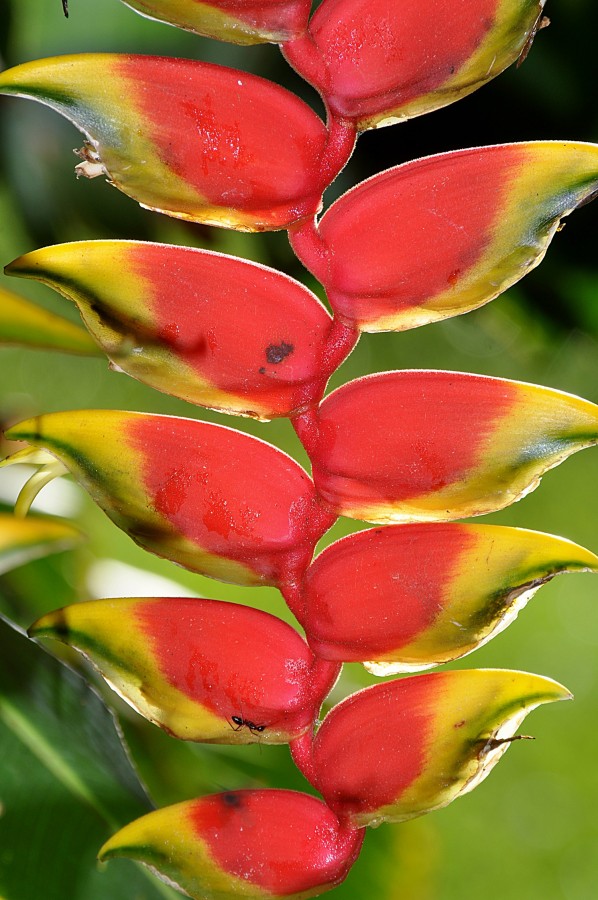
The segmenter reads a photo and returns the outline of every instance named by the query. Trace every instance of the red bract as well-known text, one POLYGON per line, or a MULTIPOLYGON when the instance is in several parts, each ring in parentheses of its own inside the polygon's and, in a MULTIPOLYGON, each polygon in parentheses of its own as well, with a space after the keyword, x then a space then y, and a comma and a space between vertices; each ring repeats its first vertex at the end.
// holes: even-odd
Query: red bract
POLYGON ((598 557, 578 545, 550 535, 509 527, 452 523, 392 526, 359 532, 332 544, 317 557, 307 570, 300 593, 288 599, 304 628, 311 647, 318 655, 334 660, 363 662, 378 675, 414 671, 463 656, 480 646, 509 624, 541 585, 562 571, 598 571, 598 557))
POLYGON ((325 286, 332 306, 339 318, 365 331, 402 330, 467 312, 495 298, 540 262, 561 220, 598 190, 598 145, 567 142, 535 142, 462 150, 421 159, 378 174, 346 193, 327 210, 317 226, 317 236, 322 246, 317 256, 311 250, 314 237, 307 227, 292 234, 292 243, 297 253, 325 286))
POLYGON ((331 134, 308 106, 288 91, 260 78, 232 69, 190 60, 119 54, 91 54, 29 62, 0 74, 0 92, 36 99, 64 115, 82 130, 91 143, 82 153, 85 161, 78 166, 78 174, 94 177, 106 173, 109 181, 145 206, 181 218, 250 231, 283 228, 312 216, 320 209, 322 192, 350 155, 355 137, 353 129, 340 126, 331 134))
POLYGON ((35 278, 57 289, 79 306, 84 322, 116 366, 152 386, 205 406, 261 418, 289 415, 303 410, 321 399, 328 377, 339 362, 339 349, 345 355, 357 339, 357 333, 333 321, 317 297, 298 282, 274 270, 230 256, 182 247, 129 241, 85 241, 49 247, 26 254, 6 267, 7 273, 35 278))
POLYGON ((149 17, 164 21, 200 34, 240 44, 252 44, 266 41, 281 42, 301 34, 305 30, 311 6, 311 0, 123 0, 127 5, 149 17))
POLYGON ((537 25, 545 0, 393 0, 323 0, 310 21, 308 35, 285 47, 285 54, 302 76, 315 85, 336 115, 356 121, 360 129, 389 124, 444 106, 470 93, 497 75, 520 56, 537 25))
MULTIPOLYGON (((93 54, 26 63, 0 75, 0 92, 33 98, 59 111, 87 136, 78 175, 102 176, 149 208, 187 220, 245 230, 288 229, 294 252, 324 285, 334 318, 304 286, 266 267, 207 251, 128 241, 76 242, 27 253, 8 267, 9 272, 40 279, 76 302, 88 327, 116 367, 167 393, 216 409, 263 418, 289 415, 312 464, 313 478, 277 448, 228 428, 188 419, 103 410, 42 414, 8 430, 8 438, 30 443, 5 462, 40 466, 16 501, 19 516, 50 478, 70 471, 111 519, 141 546, 196 572, 235 583, 276 585, 305 629, 307 642, 288 625, 257 610, 208 599, 125 598, 74 604, 41 617, 29 633, 64 640, 88 656, 111 686, 140 713, 176 737, 213 743, 290 742, 293 758, 326 802, 286 791, 232 791, 159 810, 123 828, 99 851, 102 859, 123 855, 140 860, 196 900, 311 898, 341 882, 359 853, 365 825, 402 821, 446 805, 479 783, 504 753, 530 709, 571 695, 557 682, 523 672, 476 670, 403 678, 360 691, 332 708, 318 729, 318 712, 344 661, 360 661, 378 675, 426 668, 471 652, 507 625, 539 586, 563 571, 598 571, 598 556, 551 535, 497 526, 444 524, 446 520, 500 510, 536 487, 543 473, 582 448, 598 443, 598 406, 555 390, 502 379, 435 370, 388 372, 350 382, 322 400, 328 378, 350 351, 360 331, 404 330, 472 310, 493 299, 539 263, 563 217, 598 191, 598 144, 538 142, 461 150, 417 160, 377 175, 345 194, 317 221, 323 193, 350 156, 358 131, 419 115, 469 94, 526 53, 542 20, 543 0, 321 0, 309 23, 310 0, 123 0, 142 13, 199 33, 242 43, 283 41, 285 56, 323 96, 327 125, 293 94, 254 75, 201 62, 135 55, 93 54), (312 561, 314 547, 338 514, 399 526, 372 529, 336 542, 312 561)), ((5 539, 5 563, 31 539, 36 554, 49 532, 5 539)))
MULTIPOLYGON (((321 507, 309 476, 293 459, 265 442, 222 426, 182 418, 105 410, 54 413, 21 423, 7 431, 10 439, 27 441, 34 447, 44 447, 73 473, 104 511, 140 545, 191 569, 240 584, 269 583, 295 579, 311 559, 314 545, 333 520, 321 507)), ((14 461, 27 461, 21 452, 14 461)))
POLYGON ((529 712, 540 704, 572 698, 567 690, 552 680, 522 672, 489 669, 449 672, 405 678, 367 688, 352 695, 331 710, 314 738, 306 734, 292 745, 295 760, 341 820, 354 826, 375 825, 385 821, 402 821, 444 806, 482 781, 507 749, 518 727, 529 712))
POLYGON ((29 630, 30 636, 59 639, 83 652, 121 696, 145 717, 180 739, 224 743, 285 743, 312 726, 322 702, 338 676, 339 666, 317 659, 294 629, 273 616, 246 606, 204 599, 164 598, 123 598, 78 603, 43 616, 29 630))
POLYGON ((598 443, 598 405, 548 388, 506 380, 453 372, 415 370, 383 373, 352 381, 329 395, 315 412, 295 423, 312 459, 314 480, 320 495, 339 513, 377 523, 454 519, 494 511, 510 504, 537 486, 543 473, 580 449, 598 443))
POLYGON ((195 900, 211 897, 226 900, 241 896, 264 900, 274 897, 307 900, 341 883, 359 854, 364 831, 344 827, 322 802, 313 797, 289 791, 275 790, 254 790, 221 793, 158 810, 124 827, 103 846, 99 854, 101 859, 128 856, 146 863, 195 900))

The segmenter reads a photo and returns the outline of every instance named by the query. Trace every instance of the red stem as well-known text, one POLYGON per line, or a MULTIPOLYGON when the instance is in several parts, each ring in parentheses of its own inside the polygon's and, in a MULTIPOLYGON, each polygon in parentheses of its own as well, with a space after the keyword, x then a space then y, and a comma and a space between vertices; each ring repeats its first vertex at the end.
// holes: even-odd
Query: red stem
POLYGON ((313 407, 306 410, 298 415, 291 418, 291 423, 308 456, 312 459, 317 449, 319 441, 319 426, 317 410, 313 407))
POLYGON ((328 101, 331 94, 329 74, 325 58, 308 30, 295 40, 285 42, 281 47, 281 51, 289 63, 302 78, 313 86, 320 94, 326 107, 329 136, 322 173, 326 185, 331 183, 347 162, 354 148, 357 137, 357 126, 353 120, 339 117, 330 110, 328 101))
POLYGON ((314 736, 313 732, 308 730, 304 734, 290 742, 289 746, 293 760, 298 768, 304 776, 313 786, 317 788, 317 777, 314 766, 313 753, 313 748, 314 736))
POLYGON ((358 134, 355 122, 335 115, 326 103, 328 137, 322 162, 321 174, 324 188, 330 185, 346 165, 354 150, 358 134))
POLYGON ((288 231, 288 238, 294 253, 303 265, 325 286, 328 281, 328 268, 329 248, 322 240, 315 217, 297 226, 291 226, 288 231))
MULTIPOLYGON (((308 781, 317 789, 317 775, 314 764, 313 755, 314 734, 309 731, 300 737, 290 742, 291 755, 297 767, 308 781)), ((351 865, 355 862, 360 852, 365 834, 365 828, 357 828, 350 824, 341 822, 342 837, 346 858, 351 860, 351 865)))
POLYGON ((335 315, 330 330, 327 336, 322 365, 325 372, 332 374, 345 360, 354 348, 358 341, 360 336, 360 332, 354 324, 347 324, 343 322, 335 315))
POLYGON ((279 583, 279 589, 288 607, 298 621, 303 624, 305 617, 305 606, 301 586, 297 581, 279 583))
MULTIPOLYGON (((360 333, 355 326, 346 324, 335 317, 332 321, 322 356, 321 365, 321 370, 327 380, 350 354, 359 339, 360 333)), ((314 457, 318 450, 320 428, 317 407, 312 406, 291 417, 291 422, 297 434, 313 465, 314 457)), ((323 512, 323 521, 327 522, 328 509, 325 505, 323 512)), ((327 524, 324 530, 328 530, 331 525, 327 524)))
POLYGON ((313 86, 320 92, 325 89, 329 81, 327 67, 320 50, 313 40, 311 33, 307 30, 297 38, 286 42, 280 46, 281 52, 291 66, 302 78, 313 86))

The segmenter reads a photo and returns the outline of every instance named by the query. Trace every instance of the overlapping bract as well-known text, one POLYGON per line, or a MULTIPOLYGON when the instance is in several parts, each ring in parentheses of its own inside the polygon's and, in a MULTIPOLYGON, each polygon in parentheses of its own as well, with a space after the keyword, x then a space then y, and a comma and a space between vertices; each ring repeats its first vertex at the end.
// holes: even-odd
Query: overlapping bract
POLYGON ((598 406, 577 397, 544 387, 501 379, 453 372, 415 370, 375 374, 346 384, 327 396, 304 431, 313 465, 314 483, 322 498, 341 514, 376 523, 448 520, 496 511, 516 501, 537 486, 543 473, 579 450, 598 443, 598 406))
POLYGON ((144 861, 193 897, 311 897, 342 881, 360 850, 364 825, 406 819, 445 805, 480 782, 513 740, 516 727, 534 706, 571 696, 557 683, 527 673, 483 670, 402 679, 362 691, 332 709, 315 735, 310 731, 340 661, 359 659, 379 671, 420 669, 465 654, 506 626, 536 587, 560 571, 596 570, 598 559, 588 551, 552 536, 489 526, 419 524, 373 530, 338 542, 308 566, 316 542, 338 513, 378 522, 452 519, 502 508, 535 487, 542 473, 582 447, 598 442, 598 406, 546 388, 447 372, 389 373, 347 384, 316 408, 329 376, 362 330, 404 329, 473 309, 493 298, 539 262, 562 217, 592 196, 598 183, 598 146, 558 142, 483 148, 419 160, 377 176, 345 195, 315 224, 322 192, 350 155, 356 132, 430 111, 468 94, 525 53, 541 20, 542 0, 323 0, 307 27, 309 3, 299 0, 124 0, 143 13, 204 34, 241 42, 286 41, 286 57, 322 92, 329 115, 328 128, 292 95, 251 75, 191 61, 103 54, 30 63, 3 74, 0 89, 40 100, 73 120, 89 139, 78 174, 107 178, 144 205, 182 218, 248 230, 290 228, 293 248, 326 287, 335 315, 334 324, 309 291, 270 270, 204 252, 120 242, 73 244, 31 253, 12 264, 13 273, 39 277, 78 303, 92 332, 116 365, 155 386, 207 406, 264 417, 290 414, 313 462, 315 485, 293 461, 269 446, 224 428, 186 420, 101 411, 40 416, 8 432, 45 450, 23 451, 13 459, 43 465, 18 504, 24 511, 38 487, 66 465, 114 521, 144 547, 195 570, 239 583, 278 584, 305 628, 312 650, 287 626, 257 611, 206 600, 123 599, 88 603, 51 613, 35 624, 32 634, 60 638, 84 651, 125 698, 153 721, 182 738, 235 742, 292 740, 295 759, 329 805, 287 791, 228 792, 154 813, 124 828, 100 851, 103 859, 124 854, 144 861), (243 290, 254 319, 230 302, 233 283, 243 290), (207 314, 204 322, 195 282, 200 279, 207 314))
POLYGON ((110 182, 144 206, 184 219, 250 231, 282 228, 312 216, 320 209, 322 192, 351 152, 355 136, 348 130, 347 150, 335 173, 330 171, 326 158, 329 135, 322 121, 294 94, 266 80, 236 70, 192 60, 118 54, 90 54, 46 59, 17 66, 0 74, 0 93, 14 94, 43 102, 73 122, 86 136, 88 141, 77 173, 91 177, 105 174, 110 182))
POLYGON ((364 331, 403 330, 464 313, 493 299, 539 264, 562 218, 593 196, 598 188, 598 145, 556 141, 500 145, 451 152, 416 160, 376 175, 346 193, 325 212, 317 227, 324 250, 316 260, 302 252, 302 232, 291 236, 297 253, 324 284, 336 315, 364 331))
POLYGON ((305 732, 316 718, 321 704, 336 679, 339 668, 316 658, 296 631, 272 615, 245 606, 213 600, 180 598, 122 598, 79 603, 43 616, 29 629, 30 636, 59 639, 83 652, 118 693, 141 714, 176 737, 187 740, 233 744, 244 743, 285 743, 305 732))
MULTIPOLYGON (((10 439, 27 441, 31 446, 44 448, 71 471, 109 517, 141 546, 195 571, 238 584, 277 584, 296 577, 311 558, 315 544, 332 522, 330 514, 321 506, 310 477, 293 459, 265 442, 226 427, 182 418, 107 410, 86 410, 44 415, 12 427, 6 434, 10 439)), ((12 461, 27 461, 26 451, 12 461)))
POLYGON ((316 296, 298 282, 270 268, 222 254, 176 246, 127 241, 84 241, 44 248, 22 256, 6 267, 7 273, 39 279, 75 301, 88 328, 116 366, 156 388, 204 406, 264 418, 295 414, 321 400, 328 377, 339 362, 329 351, 335 340, 334 322, 316 296))
POLYGON ((265 42, 282 42, 302 34, 306 27, 312 0, 122 0, 130 7, 151 18, 167 22, 202 35, 241 44, 251 44, 265 42))
POLYGON ((301 605, 294 610, 306 632, 311 647, 319 656, 334 660, 364 662, 369 670, 380 675, 421 670, 472 652, 511 623, 538 588, 560 572, 598 571, 598 556, 567 540, 542 533, 501 526, 450 523, 392 526, 361 531, 334 543, 324 550, 307 570, 301 592, 301 605))
POLYGON ((357 827, 405 820, 444 806, 459 796, 471 790, 484 779, 506 750, 518 727, 529 712, 540 704, 572 698, 567 690, 552 680, 523 672, 487 669, 449 672, 408 677, 364 689, 342 701, 327 715, 315 737, 307 735, 293 744, 295 760, 342 821, 357 827))
POLYGON ((354 120, 361 130, 390 124, 437 109, 466 96, 499 74, 525 51, 539 23, 545 0, 396 0, 324 0, 311 18, 307 35, 285 46, 284 51, 291 64, 318 89, 336 116, 354 120))
POLYGON ((131 823, 114 835, 100 850, 100 859, 128 856, 144 862, 195 900, 211 897, 226 900, 241 896, 259 900, 270 900, 273 896, 301 900, 318 895, 343 881, 359 853, 364 833, 343 827, 328 807, 314 797, 284 790, 245 790, 212 795, 158 810, 131 823))

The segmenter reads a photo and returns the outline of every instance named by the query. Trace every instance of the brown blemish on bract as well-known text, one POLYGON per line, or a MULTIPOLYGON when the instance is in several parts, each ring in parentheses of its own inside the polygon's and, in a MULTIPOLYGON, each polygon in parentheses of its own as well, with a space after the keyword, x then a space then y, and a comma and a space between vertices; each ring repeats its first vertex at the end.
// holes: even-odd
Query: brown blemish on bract
POLYGON ((279 344, 271 344, 267 347, 265 352, 268 363, 275 365, 280 363, 288 356, 294 352, 294 345, 283 341, 279 344))
POLYGON ((548 17, 543 15, 540 13, 523 47, 516 64, 516 68, 519 68, 528 56, 537 33, 550 25, 551 21, 548 17))
POLYGON ((221 799, 224 806, 228 808, 232 808, 237 809, 242 806, 242 802, 240 797, 238 793, 230 792, 226 792, 221 795, 221 799))
POLYGON ((82 162, 75 166, 75 173, 77 178, 84 177, 91 179, 105 175, 108 177, 108 173, 101 161, 98 151, 92 143, 87 140, 80 149, 74 151, 75 155, 82 159, 82 162))

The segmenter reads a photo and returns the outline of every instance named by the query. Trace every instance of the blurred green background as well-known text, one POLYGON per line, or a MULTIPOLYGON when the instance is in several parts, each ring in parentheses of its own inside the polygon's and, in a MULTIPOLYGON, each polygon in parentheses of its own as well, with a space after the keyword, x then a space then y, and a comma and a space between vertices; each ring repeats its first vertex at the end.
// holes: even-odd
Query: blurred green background
MULTIPOLYGON (((589 575, 568 575, 544 587, 512 627, 461 665, 507 667, 543 673, 562 682, 575 693, 575 702, 537 711, 524 728, 538 740, 516 744, 482 787, 446 809, 402 826, 385 826, 367 835, 364 852, 345 883, 333 896, 355 900, 461 900, 482 895, 510 900, 584 900, 595 897, 598 880, 598 768, 593 767, 598 754, 598 583, 589 575)), ((537 382, 598 400, 598 204, 577 211, 552 246, 542 266, 493 304, 466 316, 399 335, 367 335, 334 378, 332 386, 370 372, 403 367, 450 368, 537 382)), ((69 240, 116 237, 167 241, 229 252, 278 267, 318 289, 294 259, 284 234, 242 235, 189 225, 145 211, 100 180, 76 182, 71 150, 82 142, 74 128, 38 104, 3 98, 0 104, 0 260, 4 263, 39 246, 69 240)), ((406 124, 363 135, 349 165, 327 195, 327 202, 366 176, 413 157, 455 148, 515 140, 564 138, 598 142, 597 68, 595 45, 598 11, 592 0, 551 0, 547 9, 553 25, 539 34, 527 61, 460 103, 406 124)), ((147 555, 126 538, 75 488, 66 484, 45 495, 49 507, 77 517, 90 537, 84 549, 29 565, 1 579, 0 610, 25 627, 43 611, 91 596, 161 592, 155 582, 144 583, 145 573, 166 578, 190 592, 255 605, 292 620, 276 590, 246 589, 217 584, 147 555)), ((60 0, 0 0, 2 68, 39 57, 83 51, 130 51, 194 57, 250 70, 289 86, 320 109, 318 99, 290 70, 275 47, 238 48, 201 39, 140 17, 116 0, 71 0, 70 20, 63 19, 60 0)), ((82 407, 124 408, 185 415, 229 424, 267 439, 308 464, 288 422, 257 423, 227 419, 157 393, 110 369, 102 360, 71 358, 39 351, 4 348, 0 356, 1 422, 12 422, 35 413, 82 407)), ((283 747, 220 748, 182 745, 119 709, 135 760, 157 803, 162 804, 225 788, 265 785, 309 790, 283 747)), ((487 520, 553 532, 598 550, 598 451, 579 454, 548 475, 538 490, 511 508, 487 520)), ((74 319, 69 303, 40 286, 2 277, 1 284, 74 319)), ((347 666, 334 700, 373 680, 357 666, 347 666)), ((17 491, 12 470, 0 474, 0 500, 7 504, 17 491)), ((343 521, 326 540, 361 526, 343 521)), ((80 900, 66 891, 59 900, 80 900)))

